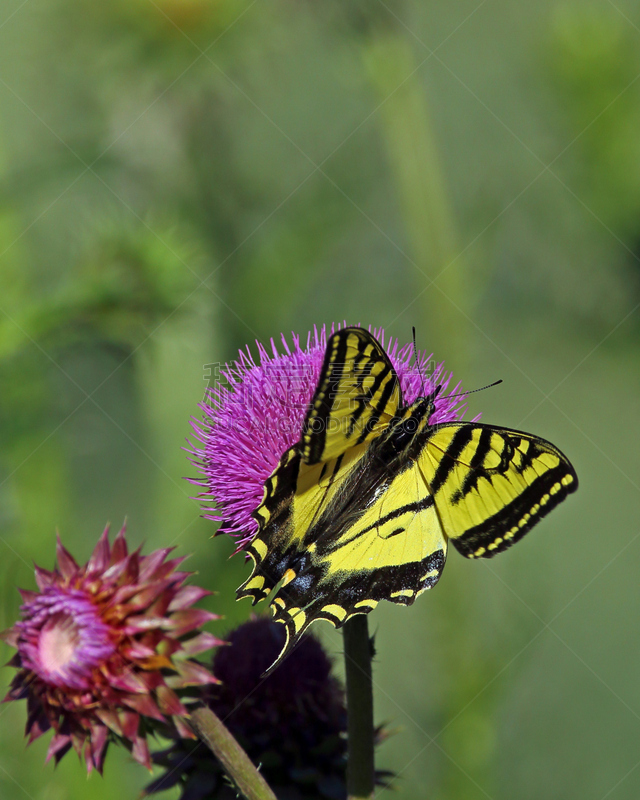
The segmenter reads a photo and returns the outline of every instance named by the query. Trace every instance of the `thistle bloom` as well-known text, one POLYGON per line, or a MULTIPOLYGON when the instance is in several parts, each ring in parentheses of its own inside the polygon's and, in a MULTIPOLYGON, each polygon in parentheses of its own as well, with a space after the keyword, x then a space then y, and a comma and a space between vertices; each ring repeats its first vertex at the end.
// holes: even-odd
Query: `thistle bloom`
MULTIPOLYGON (((217 650, 212 667, 222 683, 200 691, 207 703, 226 725, 261 771, 277 797, 293 800, 306 798, 340 800, 346 797, 346 710, 342 686, 331 674, 331 661, 314 635, 306 635, 288 657, 266 679, 261 677, 284 645, 285 633, 283 626, 266 618, 255 618, 236 629, 228 636, 229 646, 217 650)), ((165 767, 167 772, 146 788, 149 794, 180 785, 182 790, 181 800, 231 800, 237 795, 225 779, 221 766, 209 751, 189 741, 178 740, 172 748, 152 755, 154 762, 165 767)))
POLYGON ((72 746, 85 761, 89 772, 95 767, 101 773, 108 741, 115 738, 127 745, 138 762, 151 767, 146 735, 156 725, 178 729, 183 736, 193 735, 181 718, 187 711, 177 692, 185 687, 210 684, 217 681, 206 668, 190 657, 221 643, 211 633, 194 631, 217 615, 190 606, 211 592, 185 583, 190 574, 177 569, 184 558, 166 559, 173 548, 160 549, 147 556, 128 551, 124 527, 110 545, 107 526, 86 565, 80 566, 57 539, 57 567, 51 572, 36 566, 37 592, 22 590, 21 620, 2 636, 17 652, 10 664, 19 670, 4 701, 26 699, 28 707, 26 731, 30 743, 50 728, 55 731, 46 758, 58 761, 72 746))
MULTIPOLYGON (((299 336, 292 334, 292 348, 282 334, 282 353, 271 339, 270 351, 257 342, 259 361, 255 361, 249 349, 240 352, 238 360, 225 366, 220 375, 227 383, 209 389, 201 408, 204 413, 204 419, 191 421, 198 443, 190 450, 191 462, 203 474, 203 479, 190 481, 204 490, 200 493, 205 518, 224 522, 218 533, 227 533, 234 537, 240 550, 256 535, 258 526, 252 515, 262 500, 264 483, 274 470, 284 452, 299 441, 305 416, 318 382, 327 344, 327 330, 323 327, 307 335, 306 347, 302 347, 299 336)), ((382 329, 373 329, 372 333, 386 350, 399 379, 405 404, 411 404, 418 396, 431 394, 440 383, 442 388, 435 402, 435 411, 430 420, 432 424, 458 420, 464 412, 464 395, 453 398, 461 389, 459 383, 445 396, 453 375, 444 371, 444 363, 434 364, 431 354, 415 353, 412 342, 400 347, 398 341, 386 336, 382 329)))

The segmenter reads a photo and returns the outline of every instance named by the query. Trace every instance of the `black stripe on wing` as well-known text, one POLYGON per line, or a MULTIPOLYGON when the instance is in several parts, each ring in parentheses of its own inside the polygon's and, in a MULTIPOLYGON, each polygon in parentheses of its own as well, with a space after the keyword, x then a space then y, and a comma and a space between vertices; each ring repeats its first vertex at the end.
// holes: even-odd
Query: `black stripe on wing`
POLYGON ((387 380, 388 376, 393 372, 392 368, 388 367, 378 375, 372 388, 367 394, 367 398, 366 403, 363 399, 361 407, 362 411, 373 398, 384 380, 388 381, 384 388, 376 405, 372 408, 372 412, 357 441, 358 445, 363 442, 379 422, 382 414, 388 403, 396 387, 397 378, 394 380, 387 380))
POLYGON ((489 470, 485 469, 485 461, 487 456, 492 448, 492 440, 493 436, 491 427, 484 427, 481 431, 477 447, 475 452, 469 463, 469 470, 460 487, 451 497, 451 502, 456 505, 473 490, 477 488, 480 478, 489 478, 491 473, 504 473, 509 469, 517 444, 521 440, 515 440, 508 436, 503 437, 503 447, 500 457, 499 465, 489 470))
POLYGON ((399 382, 393 366, 383 348, 371 333, 361 328, 345 328, 335 333, 329 338, 318 384, 303 425, 300 449, 303 460, 309 464, 315 464, 328 457, 337 456, 337 442, 346 450, 349 446, 363 443, 376 428, 385 412, 393 416, 401 404, 401 394, 399 382), (395 392, 398 396, 392 410, 388 408, 395 392), (332 418, 335 414, 338 430, 332 429, 332 418), (372 377, 372 385, 365 389, 364 383, 372 377), (349 405, 347 414, 344 403, 349 405))
POLYGON ((559 465, 546 471, 499 511, 481 523, 468 529, 463 535, 451 538, 452 543, 461 554, 469 558, 483 557, 490 558, 496 554, 505 550, 518 541, 536 524, 571 493, 578 489, 578 480, 575 472, 569 463, 561 462, 559 465))
POLYGON ((473 435, 474 427, 472 424, 460 426, 453 436, 437 467, 430 485, 431 492, 435 495, 445 483, 451 472, 457 464, 457 459, 471 440, 473 435))
POLYGON ((329 339, 318 384, 303 426, 303 432, 301 452, 305 463, 312 464, 320 462, 325 445, 328 423, 346 364, 347 337, 337 335, 345 332, 340 331, 329 339))
MULTIPOLYGON (((434 505, 434 495, 428 494, 421 500, 409 503, 394 509, 380 518, 374 523, 364 528, 358 528, 354 534, 349 538, 343 538, 335 540, 329 545, 324 546, 320 551, 322 555, 333 552, 343 548, 375 528, 379 528, 391 521, 402 516, 408 512, 418 513, 427 509, 434 505)), ((405 528, 399 528, 384 537, 385 538, 405 532, 405 528)), ((362 512, 366 511, 366 507, 362 507, 362 512)))
POLYGON ((318 565, 303 573, 279 591, 271 606, 274 620, 283 623, 287 630, 287 640, 276 661, 265 674, 269 673, 296 643, 311 623, 319 619, 325 619, 339 629, 353 615, 368 613, 375 608, 381 599, 404 605, 412 605, 419 593, 436 584, 443 570, 446 558, 444 550, 436 550, 420 561, 396 566, 379 567, 373 570, 359 570, 337 576, 334 585, 330 582, 322 582, 323 591, 319 596, 315 588, 321 583, 324 570, 318 565))

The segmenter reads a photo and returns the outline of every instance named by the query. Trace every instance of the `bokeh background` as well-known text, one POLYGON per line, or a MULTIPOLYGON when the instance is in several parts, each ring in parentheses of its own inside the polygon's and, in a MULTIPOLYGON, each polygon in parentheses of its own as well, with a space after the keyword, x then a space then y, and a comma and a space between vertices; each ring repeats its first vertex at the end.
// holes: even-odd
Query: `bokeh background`
MULTIPOLYGON (((376 634, 376 715, 397 733, 378 750, 379 767, 397 772, 396 797, 447 800, 619 799, 640 797, 639 481, 640 7, 631 1, 428 0, 106 0, 3 0, 0 10, 0 553, 2 628, 14 622, 19 602, 15 586, 33 587, 32 559, 52 567, 55 527, 78 558, 86 558, 107 519, 117 526, 127 516, 131 539, 149 548, 174 544, 217 594, 209 606, 227 616, 213 628, 220 635, 249 615, 249 605, 233 602, 233 590, 249 572, 228 541, 210 539, 215 524, 204 520, 183 476, 195 474, 181 448, 206 385, 207 365, 232 359, 241 345, 336 320, 377 324, 407 342, 415 324, 420 347, 434 351, 469 389, 502 378, 505 384, 470 398, 470 412, 489 422, 530 430, 557 443, 575 463, 582 488, 514 549, 491 562, 467 562, 453 553, 439 586, 409 610, 384 603, 369 617, 376 634)), ((71 753, 57 769, 43 766, 47 736, 26 750, 23 739, 24 703, 0 711, 0 795, 4 800, 133 799, 149 778, 123 751, 110 753, 104 779, 87 777, 71 753)), ((340 668, 341 634, 320 623, 319 632, 340 668)))

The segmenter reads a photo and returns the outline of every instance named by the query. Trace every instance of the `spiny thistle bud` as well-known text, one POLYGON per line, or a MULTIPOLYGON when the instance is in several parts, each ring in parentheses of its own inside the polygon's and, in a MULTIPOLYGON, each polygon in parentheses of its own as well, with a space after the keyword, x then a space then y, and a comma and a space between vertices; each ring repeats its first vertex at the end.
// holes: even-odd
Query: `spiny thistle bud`
MULTIPOLYGON (((305 635, 286 659, 267 677, 262 677, 284 645, 285 632, 282 626, 266 618, 256 618, 242 625, 228 636, 229 646, 218 650, 214 658, 213 669, 221 684, 200 689, 200 696, 222 720, 261 771, 267 782, 280 800, 345 800, 346 792, 347 719, 343 689, 331 672, 331 661, 314 635, 305 635)), ((153 761, 166 768, 166 773, 147 787, 148 795, 179 785, 182 789, 181 800, 231 800, 238 795, 230 786, 218 761, 203 745, 182 739, 165 751, 152 754, 153 761)), ((385 736, 380 729, 377 733, 378 742, 385 736)))
POLYGON ((221 643, 213 634, 195 631, 217 615, 191 606, 210 592, 193 585, 184 585, 190 573, 176 570, 184 558, 166 559, 173 548, 160 549, 146 556, 128 551, 124 526, 110 545, 107 526, 86 565, 80 567, 57 538, 57 567, 51 572, 35 566, 38 591, 22 591, 21 619, 2 637, 18 651, 9 664, 19 670, 4 701, 27 699, 28 712, 26 731, 30 743, 52 727, 54 733, 46 758, 59 761, 72 746, 86 762, 87 769, 101 772, 108 742, 115 739, 129 747, 135 760, 150 768, 151 764, 146 735, 158 724, 187 736, 193 735, 181 718, 188 712, 178 694, 186 687, 207 685, 217 682, 209 671, 191 657, 221 643))

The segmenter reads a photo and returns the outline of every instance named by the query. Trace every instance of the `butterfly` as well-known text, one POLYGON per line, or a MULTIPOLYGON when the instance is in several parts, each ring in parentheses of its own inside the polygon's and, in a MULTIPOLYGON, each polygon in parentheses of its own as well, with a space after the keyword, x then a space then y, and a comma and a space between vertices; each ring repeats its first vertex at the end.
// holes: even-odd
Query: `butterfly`
POLYGON ((568 459, 551 442, 524 432, 468 421, 430 424, 440 386, 431 394, 405 406, 399 379, 383 347, 367 329, 346 326, 329 338, 317 388, 306 414, 299 441, 282 455, 278 465, 265 483, 263 498, 254 515, 260 527, 246 550, 254 561, 252 574, 238 590, 237 598, 250 597, 255 603, 269 596, 274 619, 286 625, 287 637, 276 665, 313 621, 323 618, 339 628, 353 615, 370 612, 382 599, 407 606, 437 583, 444 567, 449 541, 467 558, 490 558, 517 542, 544 516, 578 486, 577 474, 568 459))

